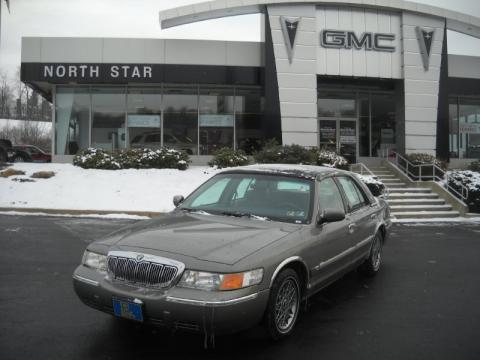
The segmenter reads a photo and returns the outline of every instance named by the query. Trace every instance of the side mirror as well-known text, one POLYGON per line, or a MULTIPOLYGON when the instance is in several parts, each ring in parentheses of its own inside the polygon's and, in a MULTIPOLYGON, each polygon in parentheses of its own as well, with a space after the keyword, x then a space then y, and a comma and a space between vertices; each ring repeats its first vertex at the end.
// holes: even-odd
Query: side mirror
POLYGON ((337 222, 345 219, 345 214, 344 210, 340 209, 328 208, 324 210, 324 211, 319 217, 316 224, 320 225, 324 223, 335 222, 337 222))
POLYGON ((175 195, 173 198, 173 203, 175 206, 176 207, 181 203, 184 201, 184 196, 182 195, 175 195))

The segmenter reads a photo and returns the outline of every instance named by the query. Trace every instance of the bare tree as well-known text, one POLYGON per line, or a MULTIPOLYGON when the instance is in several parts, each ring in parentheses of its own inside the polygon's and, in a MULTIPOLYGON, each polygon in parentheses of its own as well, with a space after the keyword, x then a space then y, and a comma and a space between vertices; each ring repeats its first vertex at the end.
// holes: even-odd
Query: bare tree
POLYGON ((7 72, 0 70, 0 118, 10 118, 11 114, 11 105, 13 98, 13 93, 10 85, 8 79, 7 72))
POLYGON ((15 144, 24 144, 35 145, 48 152, 51 150, 51 130, 50 125, 44 122, 34 121, 20 121, 22 122, 11 120, 13 121, 7 121, 0 129, 0 139, 9 139, 15 144))

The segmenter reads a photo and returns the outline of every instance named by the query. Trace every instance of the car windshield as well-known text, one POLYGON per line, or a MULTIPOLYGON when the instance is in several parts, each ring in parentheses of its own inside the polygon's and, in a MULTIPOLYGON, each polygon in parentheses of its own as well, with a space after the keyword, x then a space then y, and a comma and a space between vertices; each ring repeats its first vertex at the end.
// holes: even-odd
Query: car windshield
POLYGON ((214 176, 185 199, 179 208, 188 211, 204 212, 219 215, 245 217, 263 220, 269 220, 293 223, 308 223, 311 216, 314 190, 314 181, 308 179, 271 174, 227 173, 214 176))

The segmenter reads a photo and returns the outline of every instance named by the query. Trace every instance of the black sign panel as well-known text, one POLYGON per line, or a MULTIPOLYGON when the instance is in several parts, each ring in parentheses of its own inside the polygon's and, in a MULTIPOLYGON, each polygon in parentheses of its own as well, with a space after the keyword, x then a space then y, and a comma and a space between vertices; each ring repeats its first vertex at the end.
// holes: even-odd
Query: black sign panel
POLYGON ((263 68, 257 67, 225 66, 201 65, 148 64, 105 64, 83 63, 21 63, 21 80, 25 82, 45 82, 59 84, 69 83, 88 84, 115 84, 138 83, 160 83, 164 82, 192 84, 199 83, 218 84, 263 85, 263 68))

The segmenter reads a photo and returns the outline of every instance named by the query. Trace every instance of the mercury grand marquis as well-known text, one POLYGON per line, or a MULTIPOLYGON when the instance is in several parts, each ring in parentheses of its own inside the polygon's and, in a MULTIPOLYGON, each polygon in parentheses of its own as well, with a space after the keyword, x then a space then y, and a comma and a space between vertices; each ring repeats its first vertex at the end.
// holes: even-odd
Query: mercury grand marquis
POLYGON ((170 213, 126 227, 88 245, 80 266, 74 271, 73 282, 76 293, 86 305, 118 317, 145 323, 202 332, 207 336, 238 331, 263 323, 272 339, 278 340, 290 334, 297 322, 302 302, 346 273, 356 268, 365 275, 372 276, 379 271, 382 259, 382 248, 387 238, 391 223, 388 206, 384 200, 373 196, 368 189, 353 173, 325 167, 293 165, 255 165, 224 170, 208 180, 187 197, 174 196, 175 209, 170 213))

